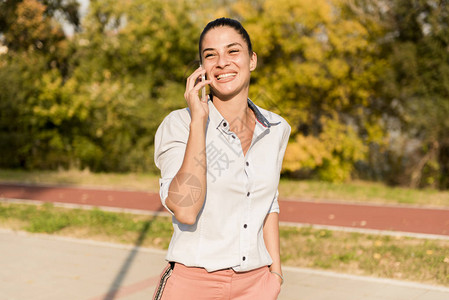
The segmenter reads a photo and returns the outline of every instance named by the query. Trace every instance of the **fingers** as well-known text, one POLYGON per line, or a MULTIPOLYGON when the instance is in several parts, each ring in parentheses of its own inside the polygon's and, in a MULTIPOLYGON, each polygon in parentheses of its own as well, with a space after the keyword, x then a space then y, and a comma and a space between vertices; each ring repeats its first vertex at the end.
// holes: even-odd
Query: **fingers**
MULTIPOLYGON (((201 83, 201 76, 206 74, 206 71, 201 67, 199 67, 188 77, 186 85, 186 91, 189 91, 193 89, 199 84, 201 83)), ((198 88, 198 89, 199 90, 201 87, 198 88)))
MULTIPOLYGON (((199 99, 198 94, 200 90, 201 89, 212 82, 211 80, 207 80, 203 81, 201 79, 202 76, 206 74, 206 72, 202 67, 198 67, 187 79, 185 97, 187 101, 192 100, 190 99, 195 98, 199 99)), ((207 101, 207 99, 200 99, 203 101, 207 101)))
POLYGON ((200 65, 187 79, 187 83, 186 88, 191 89, 195 86, 196 82, 200 79, 202 74, 205 74, 205 70, 200 65))

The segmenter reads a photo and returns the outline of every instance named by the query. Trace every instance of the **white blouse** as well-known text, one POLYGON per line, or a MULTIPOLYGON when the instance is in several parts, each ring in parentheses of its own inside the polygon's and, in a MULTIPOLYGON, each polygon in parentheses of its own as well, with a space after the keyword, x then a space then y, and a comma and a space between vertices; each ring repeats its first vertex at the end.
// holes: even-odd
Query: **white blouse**
MULTIPOLYGON (((250 147, 244 157, 239 137, 230 130, 230 123, 237 120, 225 120, 214 106, 212 101, 209 101, 209 118, 206 131, 207 189, 204 204, 198 215, 196 223, 190 226, 179 222, 172 216, 174 231, 166 258, 167 260, 181 263, 187 266, 202 267, 210 272, 221 269, 232 268, 237 272, 247 271, 271 264, 272 260, 265 246, 263 236, 263 222, 268 213, 279 212, 277 191, 283 158, 288 141, 291 129, 287 122, 278 115, 260 108, 248 99, 248 105, 254 112, 257 120, 250 147)), ((155 164, 161 170, 160 193, 162 204, 173 214, 167 207, 165 203, 171 181, 181 167, 189 134, 190 112, 187 108, 171 112, 162 122, 155 135, 155 164)), ((196 161, 203 166, 206 162, 196 161)))

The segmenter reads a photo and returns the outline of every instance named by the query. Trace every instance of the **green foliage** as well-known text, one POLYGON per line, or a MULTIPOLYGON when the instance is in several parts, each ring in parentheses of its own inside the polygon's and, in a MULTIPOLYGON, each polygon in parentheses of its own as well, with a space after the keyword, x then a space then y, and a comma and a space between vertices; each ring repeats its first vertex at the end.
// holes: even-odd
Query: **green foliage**
POLYGON ((184 106, 183 96, 185 67, 195 58, 197 28, 188 13, 191 3, 184 1, 135 1, 131 3, 101 2, 91 2, 90 12, 85 21, 85 32, 75 37, 74 42, 79 49, 73 63, 79 66, 72 74, 77 96, 87 107, 87 116, 83 122, 86 126, 82 131, 82 138, 77 138, 74 148, 79 167, 87 167, 94 171, 150 171, 154 169, 151 152, 155 130, 163 118, 170 110, 184 106))
POLYGON ((7 0, 0 3, 0 167, 34 169, 78 168, 96 171, 155 171, 152 158, 154 133, 164 116, 172 110, 185 106, 184 97, 185 79, 192 71, 191 63, 198 57, 197 43, 201 30, 208 21, 217 17, 227 16, 239 19, 251 35, 254 48, 258 56, 258 66, 252 77, 250 96, 256 103, 285 117, 292 126, 292 136, 285 160, 285 171, 331 181, 345 181, 356 176, 414 186, 449 187, 449 141, 446 133, 449 128, 449 51, 449 8, 443 1, 429 0, 353 0, 268 0, 218 1, 184 0, 90 1, 88 14, 80 21, 77 1, 7 0), (73 36, 66 36, 60 23, 61 17, 75 29, 73 36))
POLYGON ((329 181, 344 181, 349 179, 356 161, 364 159, 367 152, 367 148, 362 142, 352 127, 345 125, 340 122, 332 120, 325 119, 322 121, 323 127, 322 132, 316 137, 298 134, 293 142, 290 143, 284 158, 284 168, 289 171, 293 172, 298 169, 315 169, 319 178, 329 181))
POLYGON ((165 114, 184 105, 183 92, 185 67, 196 57, 196 35, 199 30, 188 13, 191 3, 186 1, 143 1, 130 3, 102 2, 91 1, 89 14, 83 21, 84 30, 69 39, 52 30, 54 21, 44 14, 48 11, 44 4, 28 0, 16 5, 17 20, 5 30, 4 44, 8 47, 8 53, 3 55, 8 61, 0 70, 0 77, 5 78, 2 99, 4 119, 0 132, 5 137, 3 149, 7 155, 1 165, 5 167, 13 167, 51 169, 62 167, 88 168, 94 171, 150 171, 154 169, 151 152, 154 133, 165 114), (34 12, 33 18, 20 22, 20 9, 34 12), (15 57, 25 58, 29 61, 25 63, 15 57), (23 102, 22 106, 17 105, 17 100, 23 102), (29 39, 23 39, 18 35, 24 35, 29 39), (45 52, 47 48, 52 49, 50 53, 45 52), (22 126, 17 128, 19 119, 22 126), (15 41, 22 42, 14 46, 15 41), (21 155, 17 157, 17 148, 21 155), (22 76, 29 73, 29 78, 22 76), (49 22, 40 23, 42 19, 49 22), (18 77, 11 77, 11 73, 18 77))
POLYGON ((394 149, 392 154, 403 158, 399 169, 407 175, 406 180, 412 187, 427 186, 449 188, 449 158, 447 154, 449 149, 449 142, 447 135, 449 128, 448 116, 449 112, 449 54, 447 50, 449 46, 449 7, 444 1, 418 0, 412 1, 396 0, 391 3, 391 8, 384 16, 385 21, 383 25, 391 38, 380 44, 383 54, 389 62, 388 76, 382 79, 381 90, 386 103, 394 103, 394 114, 400 121, 404 139, 395 139, 391 143, 402 143, 403 147, 399 150, 394 149), (410 140, 414 141, 418 146, 411 146, 410 140), (409 153, 405 153, 404 148, 408 149, 409 153))
POLYGON ((383 61, 373 56, 375 49, 369 42, 369 33, 363 24, 352 14, 347 11, 345 1, 294 1, 290 0, 276 1, 262 1, 259 9, 242 9, 236 4, 236 9, 247 21, 248 29, 252 34, 260 64, 254 75, 254 88, 262 97, 254 97, 267 107, 285 116, 292 126, 293 140, 287 153, 285 169, 290 172, 304 168, 309 169, 321 179, 333 181, 342 181, 350 178, 356 162, 365 158, 367 150, 362 143, 378 141, 379 135, 372 127, 383 132, 378 123, 378 116, 371 111, 371 96, 378 74, 383 68, 383 61))

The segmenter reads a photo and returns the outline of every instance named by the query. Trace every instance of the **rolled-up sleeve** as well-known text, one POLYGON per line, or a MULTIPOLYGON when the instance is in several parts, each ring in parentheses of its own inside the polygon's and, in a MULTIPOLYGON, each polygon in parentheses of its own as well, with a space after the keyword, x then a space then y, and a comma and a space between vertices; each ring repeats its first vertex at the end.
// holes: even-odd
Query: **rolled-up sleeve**
MULTIPOLYGON (((185 117, 182 111, 174 111, 165 118, 156 132, 154 146, 155 144, 154 158, 156 166, 161 170, 161 177, 159 181, 160 185, 160 197, 163 205, 170 213, 174 214, 166 205, 166 200, 168 196, 168 192, 171 182, 181 167, 184 157, 187 142, 189 133, 189 126, 185 117)), ((188 115, 187 111, 183 112, 188 115)))
POLYGON ((272 212, 279 213, 280 211, 279 207, 278 198, 279 192, 277 191, 276 190, 276 194, 271 204, 269 211, 269 213, 274 213, 272 212))

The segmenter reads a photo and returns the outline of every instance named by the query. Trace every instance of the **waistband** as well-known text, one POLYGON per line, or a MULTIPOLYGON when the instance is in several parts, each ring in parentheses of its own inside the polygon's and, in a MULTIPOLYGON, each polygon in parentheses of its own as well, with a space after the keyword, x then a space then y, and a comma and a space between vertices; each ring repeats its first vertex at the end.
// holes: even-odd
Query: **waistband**
POLYGON ((189 267, 184 265, 180 263, 175 263, 173 273, 181 276, 186 277, 193 279, 200 280, 205 278, 217 280, 221 279, 227 281, 231 279, 234 280, 238 280, 247 279, 251 280, 259 277, 270 271, 267 265, 250 271, 242 272, 235 272, 232 268, 214 271, 215 272, 209 272, 203 268, 197 267, 189 267))

